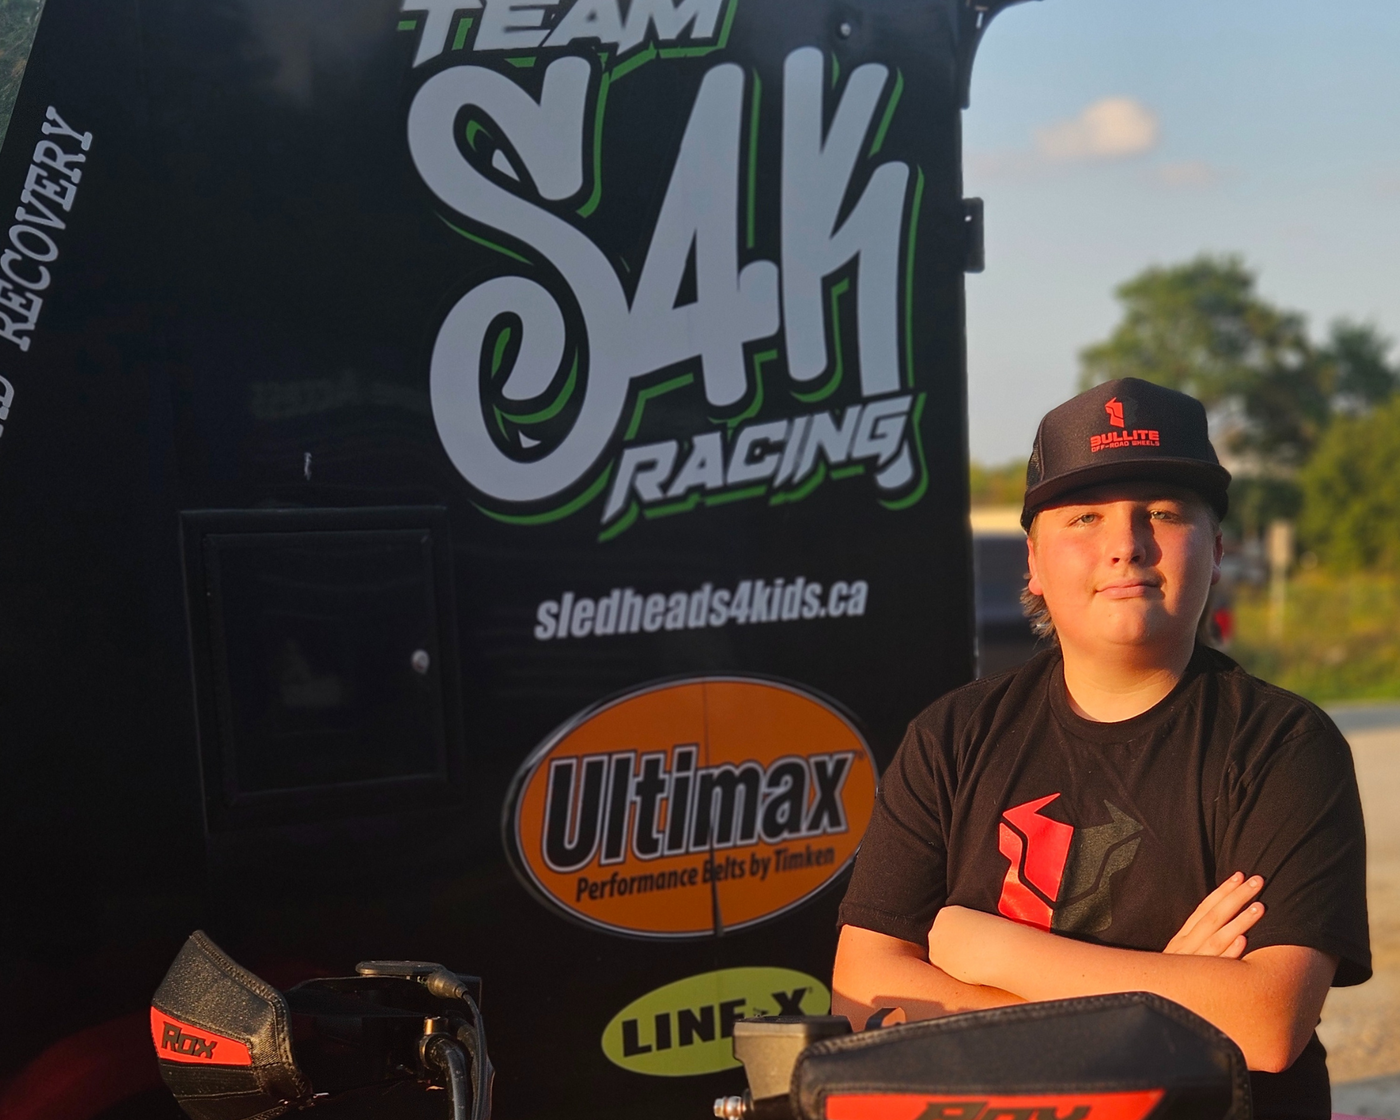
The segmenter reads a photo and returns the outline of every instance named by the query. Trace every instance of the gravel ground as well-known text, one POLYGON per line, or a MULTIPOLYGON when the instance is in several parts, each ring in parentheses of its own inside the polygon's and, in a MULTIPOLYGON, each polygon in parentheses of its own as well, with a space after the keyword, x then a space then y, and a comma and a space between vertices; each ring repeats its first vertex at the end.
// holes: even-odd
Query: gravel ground
POLYGON ((1400 705, 1341 707, 1331 713, 1352 744, 1368 834, 1368 896, 1374 976, 1366 985, 1332 990, 1323 1011, 1319 1034, 1327 1048, 1334 1089, 1334 1108, 1340 1113, 1400 1120, 1400 811, 1400 705))

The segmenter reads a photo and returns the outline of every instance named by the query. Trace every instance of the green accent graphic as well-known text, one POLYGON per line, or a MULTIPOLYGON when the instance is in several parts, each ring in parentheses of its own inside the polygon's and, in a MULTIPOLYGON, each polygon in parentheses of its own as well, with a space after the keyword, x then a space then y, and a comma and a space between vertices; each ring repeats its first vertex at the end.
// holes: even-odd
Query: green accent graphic
POLYGON ((896 109, 901 98, 904 86, 904 81, 901 70, 896 69, 896 81, 869 151, 869 156, 873 157, 881 150, 889 127, 896 109))
POLYGON ((700 502, 702 495, 697 489, 685 498, 679 501, 646 508, 642 513, 647 519, 651 520, 694 510, 700 502))
POLYGON ((578 356, 576 353, 570 371, 565 383, 553 402, 537 412, 525 414, 515 414, 497 409, 498 414, 518 424, 527 425, 541 423, 554 417, 565 407, 576 389, 578 369, 578 356))
POLYGON ((850 278, 844 278, 832 285, 830 292, 830 309, 835 359, 833 373, 825 384, 809 392, 800 392, 794 389, 790 391, 796 399, 805 403, 816 403, 828 397, 840 386, 844 373, 844 353, 841 334, 840 299, 850 288, 850 278))
POLYGON ((864 474, 865 470, 865 463, 855 463, 832 469, 830 476, 833 480, 838 480, 859 475, 864 474))
POLYGON ((754 398, 745 410, 733 417, 726 420, 711 419, 711 423, 718 425, 722 423, 732 433, 735 427, 757 415, 763 404, 764 398, 763 365, 777 357, 779 352, 775 349, 755 353, 751 358, 751 370, 755 383, 754 398))
POLYGON ((417 27, 417 23, 416 19, 408 19, 404 20, 400 20, 397 24, 397 31, 412 31, 417 27))
POLYGON ((776 494, 770 501, 770 506, 799 501, 805 498, 825 480, 827 473, 827 466, 824 460, 818 462, 816 471, 801 486, 794 490, 776 494))
POLYGON ((834 90, 839 80, 840 70, 840 61, 835 55, 831 55, 831 75, 830 80, 831 86, 834 90))
POLYGON ((753 74, 753 81, 750 110, 746 194, 746 247, 750 249, 754 248, 756 239, 755 223, 756 219, 756 177, 758 162, 758 150, 760 111, 762 84, 756 70, 753 74))
POLYGON ((474 151, 476 150, 476 138, 480 133, 485 133, 490 136, 489 131, 483 123, 477 120, 470 120, 467 125, 465 131, 466 141, 469 147, 474 151))
POLYGON ((451 49, 455 51, 463 50, 467 36, 473 24, 473 17, 465 16, 459 20, 458 26, 453 41, 451 49))
POLYGON ((473 233, 454 224, 440 214, 438 214, 439 219, 453 231, 473 242, 500 253, 518 262, 526 264, 532 263, 529 259, 505 247, 473 233))
POLYGON ((504 330, 500 331, 493 350, 490 375, 493 379, 499 371, 504 355, 512 336, 513 330, 507 326, 504 330))
POLYGON ((656 58, 668 59, 702 57, 727 47, 739 0, 729 0, 718 36, 713 44, 678 47, 658 48, 653 42, 627 59, 616 62, 610 71, 606 68, 608 59, 606 52, 600 53, 599 58, 604 68, 599 87, 598 99, 595 111, 593 147, 593 189, 589 197, 576 212, 582 217, 588 217, 597 209, 602 197, 602 138, 608 91, 611 84, 656 58))
POLYGON ((704 499, 707 507, 713 507, 749 498, 762 496, 767 490, 767 485, 761 483, 743 489, 721 493, 704 499))
POLYGON ((611 76, 605 69, 601 76, 595 112, 593 146, 593 188, 589 198, 578 208, 579 215, 586 218, 594 212, 601 201, 603 185, 602 168, 602 146, 603 128, 611 76))
POLYGON ((647 508, 642 511, 644 517, 650 520, 692 511, 703 503, 707 509, 746 499, 763 496, 768 490, 767 483, 761 483, 740 489, 722 492, 714 495, 705 495, 698 491, 693 492, 683 500, 647 508))
POLYGON ((639 507, 634 500, 627 510, 613 525, 606 528, 599 533, 597 540, 601 543, 609 541, 624 532, 634 524, 639 514, 639 507))
POLYGON ((632 71, 658 57, 658 50, 655 44, 649 43, 645 48, 615 65, 611 72, 611 78, 618 81, 632 71))
POLYGON ((737 9, 738 0, 730 0, 720 32, 714 44, 683 47, 660 48, 659 56, 666 59, 677 58, 702 57, 715 51, 724 49, 727 45, 737 9))
POLYGON ((518 68, 532 68, 536 63, 537 57, 533 55, 525 56, 510 57, 506 59, 508 63, 518 68))
POLYGON ((738 0, 730 0, 730 1, 716 46, 723 49, 727 45, 737 11, 738 0))
POLYGON ((903 510, 917 503, 926 493, 929 480, 920 427, 921 418, 927 394, 921 393, 916 397, 912 415, 911 429, 918 463, 919 481, 914 490, 901 498, 880 500, 881 505, 890 510, 903 510))
POLYGON ((914 269, 917 232, 925 183, 925 177, 921 167, 916 167, 917 175, 907 237, 904 295, 904 317, 906 380, 909 388, 915 387, 915 370, 913 328, 914 269))
POLYGON ((632 441, 640 427, 646 405, 650 400, 679 388, 692 384, 695 379, 695 373, 686 373, 650 387, 644 388, 638 392, 633 414, 624 437, 624 442, 632 441))
POLYGON ((535 525, 553 522, 569 516, 588 504, 601 493, 609 481, 613 465, 609 464, 588 488, 570 502, 554 509, 535 514, 517 515, 505 514, 493 511, 477 503, 473 503, 481 512, 494 520, 505 523, 520 525, 535 525))

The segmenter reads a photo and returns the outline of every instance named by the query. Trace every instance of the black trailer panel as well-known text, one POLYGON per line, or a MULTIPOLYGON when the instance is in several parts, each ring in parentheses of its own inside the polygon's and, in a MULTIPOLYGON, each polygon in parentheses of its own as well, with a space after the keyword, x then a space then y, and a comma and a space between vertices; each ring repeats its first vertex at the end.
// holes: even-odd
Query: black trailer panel
POLYGON ((69 1077, 75 1117, 95 1115, 153 1083, 143 1009, 185 936, 197 926, 274 984, 345 972, 358 958, 423 957, 483 976, 501 1116, 691 1113, 743 1083, 727 1037, 741 1014, 825 1010, 837 903, 879 776, 911 715, 972 674, 971 562, 967 524, 963 271, 981 245, 961 196, 959 117, 972 51, 993 6, 950 0, 473 0, 48 1, 0 160, 0 197, 17 208, 0 255, 0 525, 0 671, 4 705, 2 1077, 16 1093, 82 1051, 93 1072, 69 1077))

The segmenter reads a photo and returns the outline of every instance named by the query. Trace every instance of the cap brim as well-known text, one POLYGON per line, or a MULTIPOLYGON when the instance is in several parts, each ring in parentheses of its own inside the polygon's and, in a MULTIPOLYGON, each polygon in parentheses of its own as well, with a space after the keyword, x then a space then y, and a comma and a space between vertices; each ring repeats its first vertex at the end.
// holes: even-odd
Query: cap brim
POLYGON ((1194 459, 1138 458, 1083 467, 1049 479, 1026 491, 1020 523, 1028 532, 1035 513, 1078 490, 1106 483, 1125 481, 1163 482, 1183 486, 1200 494, 1222 519, 1228 510, 1228 491, 1231 475, 1224 467, 1194 459))

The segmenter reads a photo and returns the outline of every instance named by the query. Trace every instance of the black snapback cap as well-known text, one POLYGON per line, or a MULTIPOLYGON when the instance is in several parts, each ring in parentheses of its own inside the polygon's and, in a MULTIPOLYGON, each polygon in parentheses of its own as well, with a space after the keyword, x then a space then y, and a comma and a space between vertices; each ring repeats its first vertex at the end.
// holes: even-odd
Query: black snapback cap
POLYGON ((1139 480, 1169 482, 1195 490, 1224 518, 1227 511, 1230 474, 1221 464, 1210 441, 1204 406, 1192 396, 1136 378, 1122 378, 1097 385, 1047 413, 1039 426, 1029 461, 1021 524, 1028 531, 1036 512, 1073 491, 1109 482, 1139 480))

